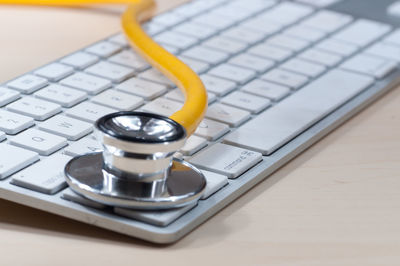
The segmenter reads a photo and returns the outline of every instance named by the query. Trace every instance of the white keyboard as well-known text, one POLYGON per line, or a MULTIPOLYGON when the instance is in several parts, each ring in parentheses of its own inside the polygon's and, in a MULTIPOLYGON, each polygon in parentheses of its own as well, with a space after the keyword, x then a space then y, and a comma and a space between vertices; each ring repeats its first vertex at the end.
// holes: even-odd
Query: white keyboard
MULTIPOLYGON (((108 207, 82 198, 67 188, 63 171, 65 164, 74 156, 102 150, 93 134, 93 124, 98 118, 113 112, 127 110, 140 110, 169 116, 182 107, 184 99, 180 91, 167 79, 151 67, 130 49, 122 34, 115 35, 23 75, 0 86, 0 197, 149 241, 163 243, 176 241, 348 118, 394 85, 399 74, 400 50, 400 32, 387 22, 360 18, 334 10, 344 2, 328 0, 314 1, 238 0, 196 0, 156 17, 144 26, 154 39, 180 58, 199 74, 209 92, 209 107, 205 118, 195 133, 176 155, 202 169, 207 181, 206 192, 196 206, 164 211, 139 211, 108 207), (331 9, 322 9, 332 4, 331 9)), ((353 5, 372 2, 357 0, 353 5)))

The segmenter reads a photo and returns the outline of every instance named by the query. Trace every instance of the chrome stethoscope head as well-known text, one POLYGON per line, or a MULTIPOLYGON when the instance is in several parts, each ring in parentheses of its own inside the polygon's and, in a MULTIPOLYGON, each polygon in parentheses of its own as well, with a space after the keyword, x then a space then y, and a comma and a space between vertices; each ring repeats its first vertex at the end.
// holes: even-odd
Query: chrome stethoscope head
POLYGON ((164 116, 141 112, 119 112, 104 116, 95 123, 95 128, 98 140, 103 144, 103 152, 84 155, 73 158, 65 167, 65 174, 67 182, 72 190, 86 198, 106 205, 137 209, 164 209, 180 207, 196 202, 201 196, 207 184, 202 173, 192 165, 182 160, 172 157, 184 144, 187 136, 185 129, 178 123, 164 116))

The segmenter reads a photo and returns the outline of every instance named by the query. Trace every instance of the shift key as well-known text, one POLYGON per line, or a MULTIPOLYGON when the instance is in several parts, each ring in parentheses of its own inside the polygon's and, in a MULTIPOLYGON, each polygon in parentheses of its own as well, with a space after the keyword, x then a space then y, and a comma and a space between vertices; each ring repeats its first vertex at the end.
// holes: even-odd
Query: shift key
POLYGON ((71 157, 61 154, 57 154, 53 156, 43 160, 30 167, 23 170, 13 176, 12 180, 12 184, 16 185, 47 194, 52 194, 56 193, 67 186, 65 179, 64 172, 64 168, 67 163, 71 158, 71 157))
POLYGON ((216 172, 221 174, 226 175, 231 179, 236 178, 255 165, 261 161, 262 157, 261 153, 256 152, 220 143, 218 143, 201 152, 192 158, 190 162, 200 168, 210 171, 216 172))

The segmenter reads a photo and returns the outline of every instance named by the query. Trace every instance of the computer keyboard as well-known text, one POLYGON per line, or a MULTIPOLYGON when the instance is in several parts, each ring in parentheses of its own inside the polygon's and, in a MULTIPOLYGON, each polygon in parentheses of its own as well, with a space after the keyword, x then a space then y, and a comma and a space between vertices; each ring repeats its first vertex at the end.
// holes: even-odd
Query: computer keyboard
POLYGON ((146 23, 145 28, 153 38, 199 73, 209 93, 209 107, 204 120, 185 145, 175 156, 188 161, 202 170, 207 180, 207 189, 198 204, 172 210, 156 211, 142 211, 108 207, 79 196, 67 188, 63 170, 66 163, 74 156, 103 150, 93 133, 93 123, 103 115, 122 110, 139 110, 168 116, 181 108, 184 98, 174 84, 152 68, 131 50, 122 34, 115 35, 3 84, 0 88, 0 197, 9 200, 135 237, 158 243, 170 243, 179 239, 318 140, 398 83, 400 54, 400 30, 396 30, 397 22, 384 13, 388 0, 379 7, 374 0, 310 0, 293 1, 258 0, 195 0, 158 16, 146 23), (361 6, 370 5, 369 14, 352 13, 361 6))

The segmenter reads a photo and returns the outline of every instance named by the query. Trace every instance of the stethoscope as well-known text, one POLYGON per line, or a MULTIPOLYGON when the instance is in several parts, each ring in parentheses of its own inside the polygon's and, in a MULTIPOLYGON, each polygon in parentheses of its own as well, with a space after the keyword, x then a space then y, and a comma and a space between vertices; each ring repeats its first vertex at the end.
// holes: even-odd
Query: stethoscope
POLYGON ((194 203, 200 198, 206 187, 206 180, 203 174, 195 167, 186 161, 174 158, 174 154, 184 145, 185 141, 195 130, 203 118, 207 107, 207 94, 204 86, 199 77, 187 66, 152 40, 143 30, 140 25, 140 21, 147 17, 155 5, 154 0, 56 0, 51 2, 47 0, 0 0, 0 3, 11 4, 33 4, 70 6, 105 3, 112 4, 130 4, 122 17, 122 24, 125 34, 134 50, 147 60, 150 64, 172 80, 183 92, 186 98, 184 106, 170 117, 142 112, 119 112, 106 115, 95 122, 95 130, 98 140, 102 143, 103 152, 88 154, 76 157, 69 161, 64 170, 67 183, 74 192, 88 199, 110 206, 139 209, 165 209, 181 207, 194 203))

